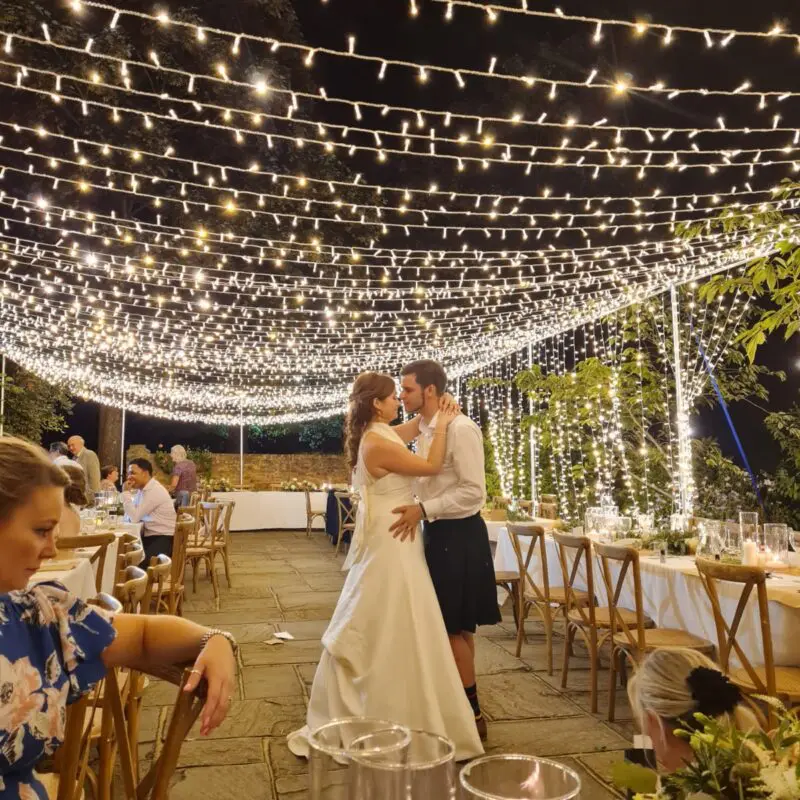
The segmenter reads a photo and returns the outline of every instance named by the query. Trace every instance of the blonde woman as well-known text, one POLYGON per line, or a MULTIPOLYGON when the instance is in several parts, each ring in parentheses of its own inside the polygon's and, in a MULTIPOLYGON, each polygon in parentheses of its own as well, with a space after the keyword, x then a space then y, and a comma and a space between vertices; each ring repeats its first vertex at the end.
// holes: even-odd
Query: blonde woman
POLYGON ((55 556, 54 533, 61 518, 68 477, 39 447, 15 438, 0 437, 0 686, 2 690, 0 721, 0 797, 48 798, 34 770, 41 758, 52 755, 63 741, 65 708, 101 680, 109 667, 133 667, 145 671, 155 666, 195 661, 186 691, 192 691, 203 677, 208 681, 208 695, 201 719, 201 734, 206 735, 224 721, 235 689, 236 645, 229 633, 205 628, 184 619, 163 615, 109 615, 86 604, 56 583, 28 585, 44 560, 55 556))
POLYGON ((643 733, 651 739, 659 763, 669 772, 681 769, 693 760, 693 752, 687 740, 675 735, 677 729, 696 729, 699 725, 694 714, 701 713, 710 717, 729 717, 740 730, 750 730, 760 727, 752 712, 743 705, 741 692, 708 657, 694 650, 678 648, 666 648, 654 651, 644 660, 628 684, 628 693, 632 708, 643 733))
POLYGON ((197 492, 197 472, 195 463, 188 458, 185 447, 176 445, 171 448, 170 454, 174 465, 169 489, 172 495, 178 500, 181 507, 188 506, 192 493, 197 492))

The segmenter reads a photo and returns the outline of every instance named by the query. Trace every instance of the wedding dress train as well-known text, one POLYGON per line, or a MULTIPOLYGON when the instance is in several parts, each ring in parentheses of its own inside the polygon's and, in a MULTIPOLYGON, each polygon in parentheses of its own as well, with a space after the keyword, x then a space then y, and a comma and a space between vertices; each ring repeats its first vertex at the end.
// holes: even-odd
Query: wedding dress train
MULTIPOLYGON (((414 541, 394 539, 389 529, 396 518, 391 509, 413 503, 412 478, 391 474, 375 480, 367 471, 360 453, 354 480, 361 496, 355 532, 345 567, 349 572, 328 629, 322 637, 323 653, 313 682, 306 727, 289 735, 288 746, 295 755, 308 755, 308 732, 336 718, 359 716, 377 718, 448 737, 455 743, 457 761, 483 754, 471 707, 459 678, 434 588, 427 568, 421 534, 414 541)), ((389 425, 374 422, 367 431, 404 444, 389 425)))

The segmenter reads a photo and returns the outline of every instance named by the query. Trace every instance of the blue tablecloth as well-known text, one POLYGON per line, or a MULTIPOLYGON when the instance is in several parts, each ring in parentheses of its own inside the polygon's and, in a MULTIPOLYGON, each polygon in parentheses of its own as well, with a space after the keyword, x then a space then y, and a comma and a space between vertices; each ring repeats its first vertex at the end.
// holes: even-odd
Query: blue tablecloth
MULTIPOLYGON (((328 495, 326 509, 326 533, 331 539, 332 544, 337 544, 339 533, 339 519, 338 506, 335 494, 335 490, 329 490, 328 495)), ((349 544, 350 538, 350 533, 346 532, 343 541, 349 544)), ((349 499, 345 499, 343 503, 349 510, 350 506, 349 499)))

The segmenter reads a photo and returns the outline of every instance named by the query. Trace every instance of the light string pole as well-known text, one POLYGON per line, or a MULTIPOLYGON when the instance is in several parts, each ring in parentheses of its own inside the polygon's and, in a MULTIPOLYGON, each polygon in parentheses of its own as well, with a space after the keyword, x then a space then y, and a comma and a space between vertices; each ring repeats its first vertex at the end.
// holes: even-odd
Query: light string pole
POLYGON ((240 398, 239 408, 240 416, 240 475, 239 488, 242 489, 244 485, 244 419, 242 402, 240 398))
POLYGON ((120 448, 120 466, 121 474, 124 483, 125 469, 125 446, 126 424, 126 403, 125 396, 123 393, 121 411, 121 425, 120 448))
POLYGON ((683 389, 680 339, 681 335, 679 319, 679 304, 678 287, 673 283, 670 288, 672 323, 676 405, 676 422, 678 445, 678 509, 680 514, 688 517, 692 513, 691 480, 691 456, 688 426, 688 417, 686 413, 683 389))
POLYGON ((2 356, 2 378, 0 382, 0 437, 4 436, 5 418, 5 400, 6 378, 6 357, 4 353, 2 356))

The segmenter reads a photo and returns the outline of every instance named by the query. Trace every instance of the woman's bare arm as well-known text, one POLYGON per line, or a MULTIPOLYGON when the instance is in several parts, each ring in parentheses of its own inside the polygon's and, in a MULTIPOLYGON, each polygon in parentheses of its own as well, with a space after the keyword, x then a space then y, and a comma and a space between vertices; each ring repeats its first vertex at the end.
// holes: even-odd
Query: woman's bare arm
POLYGON ((410 420, 397 426, 393 426, 393 430, 398 434, 403 441, 407 444, 417 438, 419 434, 420 415, 418 414, 410 420))

